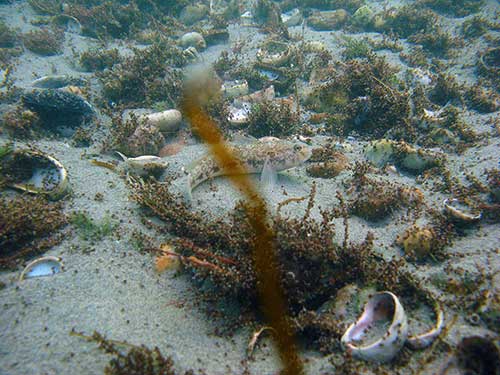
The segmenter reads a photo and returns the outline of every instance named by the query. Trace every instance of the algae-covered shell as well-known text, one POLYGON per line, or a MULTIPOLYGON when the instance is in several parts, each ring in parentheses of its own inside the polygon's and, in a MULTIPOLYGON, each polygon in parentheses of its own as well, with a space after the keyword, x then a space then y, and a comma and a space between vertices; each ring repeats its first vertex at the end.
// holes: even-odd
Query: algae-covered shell
POLYGON ((13 181, 8 183, 8 187, 34 194, 41 194, 46 196, 51 199, 58 199, 65 195, 69 189, 69 184, 67 171, 63 165, 56 159, 48 155, 38 151, 28 150, 17 150, 12 155, 12 159, 9 161, 8 172, 11 176, 13 181))
POLYGON ((408 333, 408 325, 405 311, 398 298, 392 293, 387 291, 377 293, 369 299, 364 308, 362 315, 355 323, 351 324, 341 339, 342 346, 354 356, 368 361, 387 362, 393 359, 401 349, 406 341, 408 333), (375 333, 374 341, 366 340, 368 342, 362 342, 362 338, 373 331, 380 330, 380 324, 389 322, 389 327, 385 330, 375 333))
POLYGON ((419 173, 438 164, 439 160, 439 155, 423 149, 417 149, 403 141, 399 142, 385 139, 381 139, 370 143, 365 149, 365 157, 371 162, 378 167, 381 167, 390 162, 394 162, 398 166, 415 173, 419 173))
POLYGON ((22 281, 29 278, 39 277, 46 276, 50 276, 63 271, 64 270, 64 266, 60 257, 50 256, 45 256, 34 260, 25 267, 20 276, 19 281, 22 281))
POLYGON ((444 314, 441 308, 437 302, 434 302, 434 311, 436 318, 436 323, 431 329, 426 332, 421 333, 413 335, 408 337, 407 343, 410 348, 415 349, 422 349, 428 347, 439 335, 442 331, 444 327, 444 314))
POLYGON ((340 28, 348 21, 349 15, 347 11, 343 9, 339 9, 335 10, 329 11, 314 12, 307 20, 310 27, 318 31, 335 30, 340 28))
POLYGON ((292 48, 289 44, 282 42, 274 40, 267 40, 263 45, 257 52, 257 60, 263 65, 278 67, 285 65, 290 60, 292 53, 292 48))
POLYGON ((475 211, 463 203, 460 203, 458 199, 445 199, 443 202, 443 207, 446 214, 454 221, 461 223, 471 223, 479 221, 481 218, 481 212, 475 211))
POLYGON ((367 27, 371 25, 374 16, 374 12, 373 11, 369 6, 365 5, 364 5, 359 8, 355 12, 352 17, 352 23, 361 27, 367 27))
POLYGON ((496 47, 494 48, 490 48, 480 55, 479 62, 479 68, 483 73, 498 77, 500 73, 500 47, 496 47))
POLYGON ((200 33, 196 32, 190 32, 185 34, 180 38, 179 43, 181 46, 185 48, 190 47, 194 47, 198 50, 204 50, 206 47, 206 42, 204 38, 200 33))

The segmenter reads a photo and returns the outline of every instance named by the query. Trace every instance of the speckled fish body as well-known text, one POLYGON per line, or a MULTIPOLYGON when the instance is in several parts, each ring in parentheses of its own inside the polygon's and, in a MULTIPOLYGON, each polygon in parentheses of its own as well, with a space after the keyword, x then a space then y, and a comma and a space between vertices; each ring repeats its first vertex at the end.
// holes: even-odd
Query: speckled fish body
MULTIPOLYGON (((238 146, 229 146, 234 154, 238 156, 244 167, 248 173, 261 173, 266 163, 268 167, 278 172, 301 165, 304 162, 311 156, 311 152, 308 146, 304 144, 291 142, 272 137, 266 137, 260 139, 254 143, 248 145, 238 146)), ((188 186, 189 194, 197 186, 207 180, 220 176, 227 175, 226 171, 222 170, 214 159, 209 154, 199 160, 189 173, 188 180, 188 186)))

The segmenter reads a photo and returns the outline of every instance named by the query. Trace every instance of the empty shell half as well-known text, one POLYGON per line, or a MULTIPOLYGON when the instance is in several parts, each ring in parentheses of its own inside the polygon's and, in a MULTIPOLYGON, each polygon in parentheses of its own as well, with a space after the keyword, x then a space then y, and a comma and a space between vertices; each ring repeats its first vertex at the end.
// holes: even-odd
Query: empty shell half
POLYGON ((68 191, 68 175, 64 166, 56 159, 48 155, 38 151, 28 150, 17 150, 12 153, 12 157, 7 163, 6 171, 12 181, 8 181, 8 186, 12 188, 34 194, 40 194, 45 195, 51 199, 58 199, 65 195, 68 191))
POLYGON ((63 271, 64 270, 64 266, 60 257, 50 256, 45 256, 34 260, 25 267, 20 276, 20 281, 30 278, 46 276, 50 276, 63 271))
POLYGON ((408 346, 412 349, 421 349, 425 348, 431 344, 440 334, 444 327, 444 315, 442 310, 438 303, 434 301, 434 311, 436 318, 436 324, 428 331, 420 334, 416 334, 409 337, 407 342, 408 346))
POLYGON ((481 212, 476 211, 464 203, 462 203, 457 199, 445 199, 443 203, 443 207, 445 212, 453 221, 464 224, 469 223, 478 222, 481 218, 481 212))
POLYGON ((375 294, 368 301, 361 316, 355 323, 351 324, 341 339, 342 346, 354 356, 368 361, 387 362, 393 359, 403 346, 407 339, 408 331, 408 327, 407 318, 404 309, 399 300, 392 292, 384 291, 375 294))

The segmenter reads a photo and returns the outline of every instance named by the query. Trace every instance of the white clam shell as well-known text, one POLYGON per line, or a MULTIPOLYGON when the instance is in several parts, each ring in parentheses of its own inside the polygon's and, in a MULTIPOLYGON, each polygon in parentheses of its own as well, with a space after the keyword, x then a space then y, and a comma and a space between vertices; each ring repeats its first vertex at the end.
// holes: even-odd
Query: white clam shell
POLYGON ((435 303, 434 309, 436 316, 436 323, 434 327, 430 330, 424 333, 408 337, 407 344, 412 349, 422 349, 428 347, 439 335, 442 331, 444 327, 444 314, 438 303, 435 303))
POLYGON ((351 324, 344 334, 341 339, 342 346, 354 356, 368 361, 387 362, 393 359, 403 346, 406 341, 408 333, 408 327, 407 318, 404 309, 396 295, 388 291, 384 291, 375 294, 366 304, 363 312, 361 316, 355 323, 351 324), (371 329, 373 324, 382 321, 383 319, 391 323, 385 333, 371 343, 359 345, 357 344, 366 333, 371 329))
POLYGON ((20 276, 19 281, 22 281, 29 278, 39 277, 46 276, 50 276, 63 271, 64 270, 64 266, 60 257, 50 256, 45 256, 34 260, 25 267, 20 276))

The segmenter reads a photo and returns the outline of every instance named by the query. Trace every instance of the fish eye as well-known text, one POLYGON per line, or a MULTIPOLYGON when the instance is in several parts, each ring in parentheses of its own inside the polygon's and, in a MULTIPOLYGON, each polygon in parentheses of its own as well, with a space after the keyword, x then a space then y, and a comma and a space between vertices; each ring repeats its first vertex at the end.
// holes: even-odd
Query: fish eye
POLYGON ((302 150, 302 146, 298 144, 294 145, 294 150, 296 151, 300 151, 302 150))

